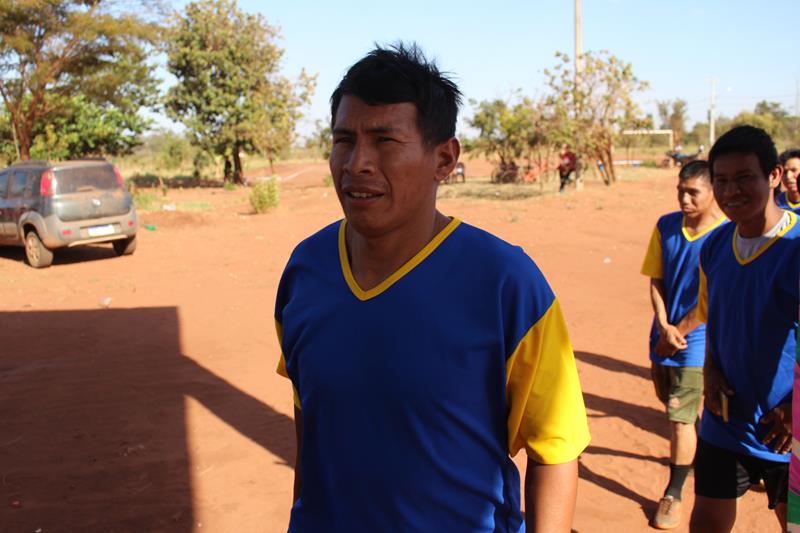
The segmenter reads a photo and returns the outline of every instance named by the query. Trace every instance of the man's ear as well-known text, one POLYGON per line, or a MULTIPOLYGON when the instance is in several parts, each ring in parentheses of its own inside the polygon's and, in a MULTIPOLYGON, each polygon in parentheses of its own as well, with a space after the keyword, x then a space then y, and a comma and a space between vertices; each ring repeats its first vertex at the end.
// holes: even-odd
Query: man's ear
POLYGON ((770 186, 773 190, 774 189, 779 186, 784 173, 784 169, 782 165, 777 165, 772 171, 769 176, 770 186))
POLYGON ((452 138, 438 145, 435 149, 436 163, 435 180, 440 183, 446 179, 453 171, 458 160, 461 148, 457 138, 453 137, 452 138))

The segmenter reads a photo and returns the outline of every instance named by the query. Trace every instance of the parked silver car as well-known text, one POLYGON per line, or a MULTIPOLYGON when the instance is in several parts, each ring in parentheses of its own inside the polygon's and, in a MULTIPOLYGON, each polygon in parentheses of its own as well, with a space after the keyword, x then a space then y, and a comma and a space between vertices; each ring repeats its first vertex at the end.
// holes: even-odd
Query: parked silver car
POLYGON ((133 201, 123 182, 121 175, 116 167, 101 158, 53 163, 45 161, 29 161, 18 163, 0 171, 0 245, 13 245, 24 246, 29 264, 36 268, 47 267, 52 263, 55 249, 89 244, 110 242, 118 255, 130 255, 136 250, 138 221, 133 201))

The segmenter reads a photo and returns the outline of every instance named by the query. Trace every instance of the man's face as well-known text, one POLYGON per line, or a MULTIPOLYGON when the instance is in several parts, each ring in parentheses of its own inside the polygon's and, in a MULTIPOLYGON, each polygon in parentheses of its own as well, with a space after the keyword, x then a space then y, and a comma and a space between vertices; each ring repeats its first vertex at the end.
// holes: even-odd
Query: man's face
POLYGON ((681 211, 686 216, 690 218, 701 216, 710 210, 714 204, 714 195, 712 187, 709 181, 698 177, 694 177, 686 179, 679 180, 677 185, 678 199, 681 211))
POLYGON ((434 216, 437 182, 444 178, 456 163, 454 159, 449 170, 443 168, 437 149, 427 147, 417 125, 417 107, 411 103, 402 103, 370 106, 358 97, 347 95, 342 98, 335 117, 333 129, 333 145, 329 163, 335 188, 348 223, 359 233, 366 236, 378 236, 383 235, 421 217, 434 216))
POLYGON ((729 153, 718 157, 715 161, 713 167, 713 187, 714 195, 720 207, 729 219, 735 222, 745 222, 764 215, 768 202, 773 200, 773 191, 780 181, 781 172, 778 166, 769 176, 765 176, 759 164, 758 157, 754 154, 729 153))
POLYGON ((798 193, 798 178, 800 175, 800 158, 792 158, 788 160, 784 166, 784 173, 782 178, 782 182, 785 189, 796 196, 798 193))

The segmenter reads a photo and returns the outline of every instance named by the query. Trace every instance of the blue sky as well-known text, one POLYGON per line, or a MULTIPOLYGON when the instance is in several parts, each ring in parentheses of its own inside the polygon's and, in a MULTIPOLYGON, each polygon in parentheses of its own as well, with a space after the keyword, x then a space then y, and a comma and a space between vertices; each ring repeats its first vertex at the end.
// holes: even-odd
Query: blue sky
MULTIPOLYGON (((390 43, 398 40, 417 41, 442 69, 452 73, 467 99, 507 98, 517 88, 530 97, 545 93, 543 70, 554 65, 556 50, 574 54, 573 0, 455 2, 410 0, 395 3, 362 1, 331 2, 303 0, 272 2, 240 0, 242 10, 263 15, 270 24, 281 28, 284 73, 293 78, 303 68, 318 75, 317 90, 300 131, 308 131, 314 120, 328 117, 328 98, 348 66, 369 51, 374 43, 390 43)), ((582 0, 583 51, 604 49, 633 64, 635 75, 650 83, 650 89, 637 98, 645 112, 656 114, 655 100, 682 98, 688 101, 690 121, 705 120, 709 103, 712 77, 717 79, 717 110, 729 117, 763 99, 780 102, 794 114, 797 84, 800 79, 798 8, 796 1, 708 0, 658 2, 651 0, 582 0)), ((471 115, 468 103, 461 116, 471 115)), ((187 2, 173 2, 177 9, 187 2)))

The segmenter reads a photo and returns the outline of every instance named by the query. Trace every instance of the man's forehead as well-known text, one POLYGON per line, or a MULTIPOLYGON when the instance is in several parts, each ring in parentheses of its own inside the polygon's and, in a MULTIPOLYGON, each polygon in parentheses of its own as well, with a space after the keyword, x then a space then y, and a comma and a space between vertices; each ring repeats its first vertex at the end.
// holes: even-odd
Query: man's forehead
POLYGON ((753 153, 743 153, 733 152, 720 155, 714 160, 713 167, 713 175, 734 174, 742 172, 750 172, 756 170, 760 172, 760 162, 757 155, 753 153))
POLYGON ((370 105, 357 97, 346 94, 342 99, 337 111, 334 124, 334 128, 377 130, 387 131, 392 130, 403 130, 416 127, 417 111, 416 105, 410 102, 370 105))

